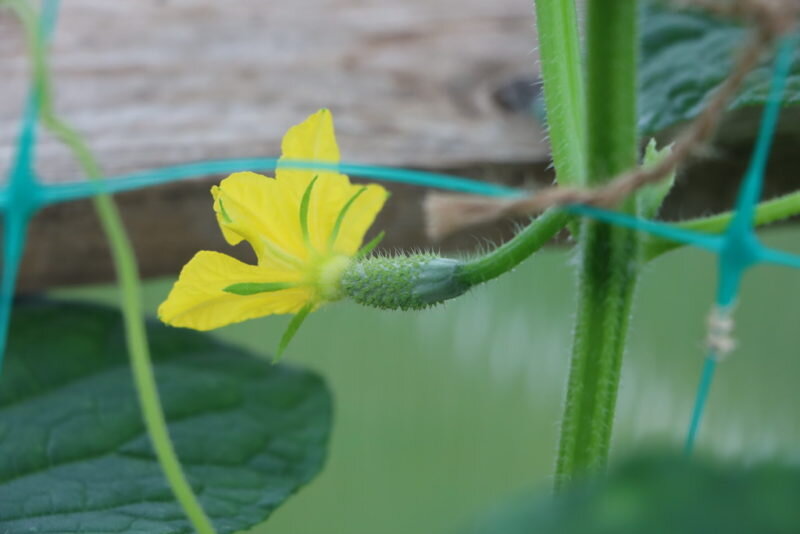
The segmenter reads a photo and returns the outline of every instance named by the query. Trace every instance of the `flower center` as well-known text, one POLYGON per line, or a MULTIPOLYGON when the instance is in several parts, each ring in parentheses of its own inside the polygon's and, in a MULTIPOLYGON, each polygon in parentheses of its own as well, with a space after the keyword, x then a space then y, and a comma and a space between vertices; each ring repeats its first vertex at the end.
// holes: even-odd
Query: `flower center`
POLYGON ((341 287, 341 281, 344 274, 351 262, 351 258, 343 255, 334 255, 323 259, 317 266, 315 270, 315 281, 320 298, 327 301, 332 301, 340 299, 343 295, 341 287))

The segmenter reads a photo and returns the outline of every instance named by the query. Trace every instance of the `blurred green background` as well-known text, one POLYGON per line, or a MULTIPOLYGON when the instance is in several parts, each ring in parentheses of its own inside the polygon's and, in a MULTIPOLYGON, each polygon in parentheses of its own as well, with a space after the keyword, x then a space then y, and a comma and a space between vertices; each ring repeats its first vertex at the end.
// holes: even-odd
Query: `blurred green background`
MULTIPOLYGON (((573 253, 565 248, 550 248, 533 257, 512 273, 444 306, 421 313, 382 312, 340 302, 310 316, 285 355, 287 363, 312 367, 327 379, 335 396, 335 423, 328 463, 320 477, 294 497, 265 524, 252 531, 261 534, 451 534, 481 515, 484 511, 526 489, 549 487, 554 459, 560 407, 567 371, 575 297, 573 253)), ((800 415, 796 412, 800 363, 797 358, 800 273, 776 267, 759 267, 746 277, 735 329, 740 348, 719 369, 700 439, 699 452, 746 463, 767 459, 799 462, 800 415)), ((682 447, 702 359, 705 322, 713 298, 715 279, 714 257, 697 250, 678 250, 645 267, 637 295, 619 399, 614 455, 652 444, 682 447)), ((275 317, 227 327, 213 334, 266 356, 272 352, 288 319, 275 317)), ((55 291, 57 296, 108 302, 116 300, 116 289, 106 286, 55 291)), ((799 252, 800 230, 786 227, 763 233, 768 244, 799 252)), ((148 281, 145 288, 147 309, 153 313, 173 280, 148 281)))

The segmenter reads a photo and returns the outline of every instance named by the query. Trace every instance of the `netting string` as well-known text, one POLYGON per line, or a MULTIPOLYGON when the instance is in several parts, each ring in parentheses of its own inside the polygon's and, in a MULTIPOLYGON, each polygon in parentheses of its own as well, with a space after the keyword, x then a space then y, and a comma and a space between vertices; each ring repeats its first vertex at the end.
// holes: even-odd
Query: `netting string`
POLYGON ((102 181, 52 184, 42 191, 42 203, 49 204, 90 197, 102 192, 111 193, 123 192, 168 183, 174 181, 212 175, 227 174, 240 171, 272 171, 279 168, 337 172, 354 176, 365 177, 375 180, 435 188, 464 193, 487 196, 516 196, 528 193, 521 190, 496 184, 481 182, 449 174, 410 170, 381 166, 342 162, 338 163, 270 158, 242 158, 191 163, 166 167, 122 175, 108 177, 102 181))
MULTIPOLYGON (((738 296, 741 278, 746 270, 758 263, 765 262, 783 263, 791 259, 796 267, 798 259, 787 254, 767 249, 758 241, 754 228, 754 212, 762 191, 766 165, 780 114, 782 98, 792 63, 792 52, 800 42, 796 36, 782 38, 774 64, 772 82, 756 141, 756 146, 738 196, 735 213, 724 235, 722 248, 718 254, 718 283, 716 299, 716 310, 711 314, 716 317, 729 318, 738 296)), ((691 454, 696 442, 696 438, 715 372, 717 362, 734 346, 715 346, 711 342, 702 371, 685 445, 685 453, 691 454)), ((712 320, 711 328, 715 327, 712 320)))
MULTIPOLYGON (((38 194, 41 189, 33 170, 33 161, 36 142, 36 128, 39 111, 39 96, 41 89, 34 79, 27 96, 17 142, 17 148, 12 164, 7 186, 1 191, 6 204, 0 206, 4 221, 2 274, 0 274, 0 373, 3 366, 15 284, 24 249, 28 224, 31 218, 39 208, 38 201, 38 194)), ((36 39, 31 40, 30 46, 43 48, 47 45, 55 25, 58 9, 58 0, 47 0, 43 4, 38 21, 32 20, 26 23, 38 25, 36 39)))

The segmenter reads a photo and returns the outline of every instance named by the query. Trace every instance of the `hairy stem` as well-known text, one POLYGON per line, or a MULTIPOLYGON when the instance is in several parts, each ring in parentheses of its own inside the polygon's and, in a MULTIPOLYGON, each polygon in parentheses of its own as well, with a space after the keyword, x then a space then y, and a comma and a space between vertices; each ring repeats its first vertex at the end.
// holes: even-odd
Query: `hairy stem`
MULTIPOLYGON (((576 11, 574 0, 537 0, 535 4, 541 68, 548 119, 549 136, 552 148, 552 156, 558 182, 562 185, 583 185, 586 174, 585 151, 585 107, 576 11)), ((459 278, 468 285, 474 285, 494 278, 510 270, 545 244, 568 223, 572 230, 576 219, 561 209, 553 209, 546 212, 533 221, 511 240, 486 255, 466 263, 459 271, 459 278)))
POLYGON ((482 283, 497 277, 512 269, 551 240, 574 216, 558 208, 547 211, 534 220, 513 238, 491 252, 470 261, 465 262, 456 275, 461 281, 470 286, 482 283))
POLYGON ((551 141, 553 162, 559 186, 584 185, 586 172, 585 137, 585 114, 584 91, 576 11, 574 0, 538 0, 535 2, 541 73, 547 112, 549 136, 551 141))
MULTIPOLYGON (((212 534, 216 531, 201 506, 188 482, 175 452, 167 427, 151 363, 140 294, 140 282, 134 253, 115 204, 108 194, 100 194, 92 199, 104 232, 109 242, 122 294, 122 310, 133 375, 145 424, 160 465, 176 497, 196 531, 202 534, 212 534)), ((45 52, 36 27, 31 23, 35 18, 30 7, 25 1, 8 2, 23 22, 30 43, 37 42, 38 46, 31 47, 34 74, 43 124, 71 150, 87 176, 91 179, 102 179, 102 173, 90 150, 79 134, 56 116, 53 106, 45 52)))
MULTIPOLYGON (((583 221, 579 240, 580 254, 578 312, 566 399, 561 428, 556 474, 556 487, 561 488, 577 475, 597 470, 605 465, 610 447, 620 370, 637 270, 637 235, 632 231, 593 221, 583 221)), ((589 0, 588 8, 586 68, 587 110, 587 176, 592 176, 591 187, 635 166, 637 157, 635 68, 637 43, 636 28, 636 2, 629 0, 589 0)), ((633 212, 633 202, 629 199, 622 208, 633 212)))

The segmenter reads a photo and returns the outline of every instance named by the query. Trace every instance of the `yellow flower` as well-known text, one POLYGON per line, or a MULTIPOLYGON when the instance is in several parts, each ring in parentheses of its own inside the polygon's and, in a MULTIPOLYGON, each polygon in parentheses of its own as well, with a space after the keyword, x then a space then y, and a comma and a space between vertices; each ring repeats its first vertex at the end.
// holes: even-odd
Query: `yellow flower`
MULTIPOLYGON (((289 338, 309 312, 341 297, 340 283, 342 275, 359 252, 365 234, 388 197, 387 191, 379 185, 355 185, 343 174, 284 168, 278 167, 275 179, 250 172, 234 173, 211 189, 218 223, 227 242, 233 246, 246 239, 257 255, 257 265, 248 265, 219 252, 200 251, 185 266, 166 300, 158 309, 159 318, 169 325, 206 330, 270 314, 298 314, 287 332, 289 338)), ((282 159, 329 162, 339 162, 339 154, 330 111, 321 110, 287 132, 282 143, 282 159)))

